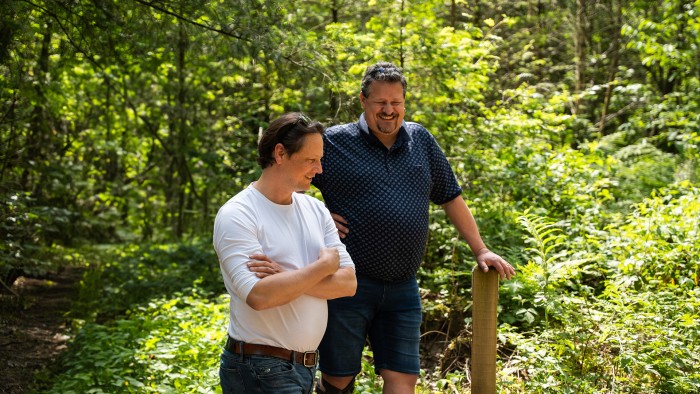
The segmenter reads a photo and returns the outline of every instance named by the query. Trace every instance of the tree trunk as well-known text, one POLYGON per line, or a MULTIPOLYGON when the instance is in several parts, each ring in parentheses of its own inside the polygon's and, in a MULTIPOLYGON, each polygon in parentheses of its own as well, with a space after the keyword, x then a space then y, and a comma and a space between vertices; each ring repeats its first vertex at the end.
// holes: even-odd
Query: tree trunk
POLYGON ((168 122, 169 136, 167 143, 169 155, 169 163, 166 175, 165 194, 167 208, 166 219, 174 236, 179 240, 184 233, 184 215, 187 195, 186 186, 188 179, 188 172, 186 156, 187 152, 188 127, 186 116, 186 54, 188 47, 187 35, 185 29, 184 21, 178 20, 178 30, 175 60, 176 92, 172 98, 171 117, 168 122))
POLYGON ((187 182, 187 166, 186 153, 188 129, 186 118, 186 111, 185 111, 187 91, 186 90, 185 72, 186 66, 187 36, 185 30, 184 23, 179 20, 178 43, 178 59, 177 64, 178 86, 178 92, 176 104, 177 121, 175 150, 173 151, 176 171, 177 171, 176 188, 176 200, 175 225, 174 229, 176 237, 180 239, 184 232, 184 209, 186 202, 187 195, 185 190, 187 182))
POLYGON ((620 31, 622 24, 621 6, 617 0, 611 0, 611 33, 613 35, 609 52, 610 56, 610 62, 607 83, 602 111, 599 123, 598 134, 601 139, 605 134, 606 118, 609 111, 609 107, 613 89, 613 85, 616 78, 617 69, 619 61, 620 49, 620 31))
MULTIPOLYGON (((336 93, 330 85, 328 89, 329 101, 329 108, 332 113, 335 109, 336 114, 340 109, 339 107, 340 105, 338 101, 336 93)), ((333 0, 331 4, 331 23, 339 23, 339 11, 340 5, 338 4, 338 0, 333 0)))
POLYGON ((402 69, 404 68, 405 58, 404 49, 403 44, 404 46, 404 40, 403 36, 405 25, 404 12, 405 4, 405 0, 401 0, 400 13, 399 38, 400 49, 399 58, 399 65, 402 69))
POLYGON ((47 113, 47 99, 44 90, 46 76, 49 71, 49 62, 52 34, 52 24, 47 21, 45 33, 42 38, 41 48, 34 72, 33 80, 37 97, 32 113, 30 122, 25 141, 25 154, 20 165, 23 169, 20 182, 20 190, 32 190, 35 197, 40 197, 43 192, 42 182, 34 177, 43 172, 38 167, 44 165, 46 152, 51 149, 51 129, 49 117, 47 113))
POLYGON ((585 87, 587 52, 587 23, 586 0, 576 0, 575 17, 575 32, 574 36, 575 46, 575 74, 576 78, 574 108, 572 112, 577 115, 580 109, 581 95, 585 87))

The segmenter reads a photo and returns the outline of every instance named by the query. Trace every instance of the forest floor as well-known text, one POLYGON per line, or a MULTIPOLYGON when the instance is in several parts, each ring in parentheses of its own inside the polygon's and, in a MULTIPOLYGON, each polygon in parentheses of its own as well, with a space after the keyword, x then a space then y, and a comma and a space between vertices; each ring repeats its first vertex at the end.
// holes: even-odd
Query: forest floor
POLYGON ((13 294, 4 289, 0 294, 0 371, 0 394, 29 393, 32 389, 37 374, 45 373, 59 357, 62 351, 66 349, 69 338, 70 320, 67 316, 73 299, 77 296, 77 284, 82 276, 83 268, 66 268, 62 272, 48 275, 41 279, 19 277, 12 286, 13 294))

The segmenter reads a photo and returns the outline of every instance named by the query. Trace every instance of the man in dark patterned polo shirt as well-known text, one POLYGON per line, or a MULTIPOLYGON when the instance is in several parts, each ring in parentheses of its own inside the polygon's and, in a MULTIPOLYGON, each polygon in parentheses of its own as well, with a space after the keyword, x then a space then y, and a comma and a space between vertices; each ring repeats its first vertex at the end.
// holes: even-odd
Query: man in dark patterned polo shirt
POLYGON ((319 348, 322 378, 316 389, 318 393, 353 393, 354 378, 361 370, 361 358, 367 336, 372 347, 376 372, 382 376, 385 393, 413 393, 420 373, 419 356, 421 305, 416 276, 427 241, 430 202, 441 205, 461 236, 466 240, 483 271, 492 266, 504 280, 515 274, 513 267, 498 255, 488 250, 481 238, 475 221, 461 194, 462 190, 443 152, 431 134, 420 124, 404 121, 406 81, 400 69, 391 63, 378 63, 367 69, 362 82, 360 98, 364 112, 357 122, 329 128, 324 135, 323 173, 316 175, 312 183, 321 191, 327 206, 332 213, 341 237, 356 266, 358 288, 355 296, 329 300, 329 320, 325 335, 319 348))

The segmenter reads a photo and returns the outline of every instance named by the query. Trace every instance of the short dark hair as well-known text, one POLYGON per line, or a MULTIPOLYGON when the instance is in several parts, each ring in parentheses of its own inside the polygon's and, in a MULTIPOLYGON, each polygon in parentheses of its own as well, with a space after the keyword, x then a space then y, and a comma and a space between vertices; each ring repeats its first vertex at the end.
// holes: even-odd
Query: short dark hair
POLYGON ((278 143, 282 144, 290 155, 294 154, 302 148, 304 137, 309 134, 323 134, 324 128, 322 124, 316 121, 312 121, 301 112, 287 113, 272 121, 261 137, 258 146, 258 154, 257 163, 264 169, 271 165, 275 162, 273 155, 275 147, 278 143))
POLYGON ((369 97, 371 84, 376 81, 389 82, 401 82, 403 89, 404 98, 406 94, 407 83, 401 69, 392 63, 388 62, 380 62, 368 67, 366 70, 362 81, 361 92, 364 97, 369 97))

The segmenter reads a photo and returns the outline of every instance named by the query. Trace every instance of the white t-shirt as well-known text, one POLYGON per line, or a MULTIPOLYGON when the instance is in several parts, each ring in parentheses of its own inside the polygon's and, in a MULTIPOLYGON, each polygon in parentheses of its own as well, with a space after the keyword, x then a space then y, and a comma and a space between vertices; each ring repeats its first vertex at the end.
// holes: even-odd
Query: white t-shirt
POLYGON ((339 250, 341 267, 355 267, 340 238, 330 213, 321 201, 301 193, 294 193, 291 205, 280 205, 272 202, 251 185, 232 198, 221 207, 215 219, 213 241, 219 260, 225 286, 230 296, 230 316, 228 332, 231 337, 249 343, 264 344, 301 352, 315 350, 322 339, 327 323, 327 301, 304 294, 288 304, 256 312, 246 304, 246 298, 259 279, 246 265, 252 254, 263 253, 288 270, 301 268, 317 260, 322 247, 335 247, 339 250))

